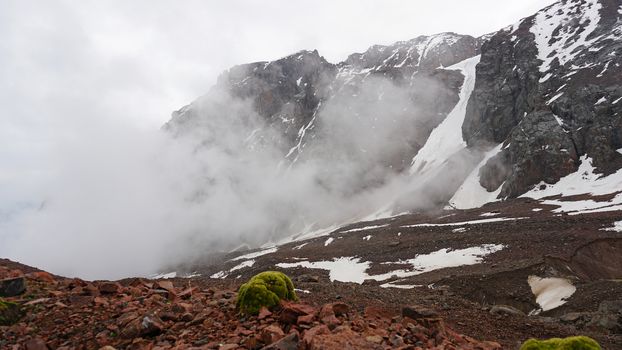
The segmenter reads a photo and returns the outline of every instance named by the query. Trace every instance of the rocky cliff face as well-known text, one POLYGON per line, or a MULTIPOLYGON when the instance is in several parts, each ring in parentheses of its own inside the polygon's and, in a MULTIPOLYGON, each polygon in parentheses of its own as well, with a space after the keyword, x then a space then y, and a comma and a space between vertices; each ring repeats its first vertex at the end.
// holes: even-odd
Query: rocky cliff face
MULTIPOLYGON (((563 0, 498 32, 479 38, 451 33, 420 37, 388 46, 376 45, 337 64, 328 63, 317 51, 303 51, 272 62, 261 62, 237 66, 224 73, 212 91, 174 114, 167 128, 178 134, 195 133, 199 130, 219 130, 211 120, 227 115, 248 124, 243 110, 230 107, 232 101, 246 101, 262 122, 250 128, 244 140, 275 145, 281 158, 291 165, 311 161, 319 157, 330 158, 334 164, 357 163, 356 171, 348 174, 355 183, 353 191, 385 182, 384 172, 401 174, 410 167, 410 176, 417 177, 427 172, 426 187, 438 176, 461 163, 449 187, 443 183, 435 201, 443 201, 468 174, 480 153, 502 144, 497 153, 487 155, 486 161, 477 168, 479 185, 500 198, 515 197, 542 183, 554 183, 564 176, 577 170, 582 156, 589 156, 600 173, 609 174, 622 167, 622 28, 622 7, 619 0, 563 0), (480 55, 472 93, 465 81, 465 65, 449 67, 480 55), (436 160, 432 147, 441 150, 436 160), (437 162, 436 173, 427 168, 437 162), (388 145, 381 140, 400 140, 388 145), (461 164, 464 157, 469 159, 468 166, 461 164), (453 131, 461 129, 462 139, 453 131), (227 95, 227 103, 222 102, 222 95, 227 95), (420 152, 428 142, 428 150, 420 152)), ((217 132, 212 134, 204 144, 219 142, 217 132)), ((342 186, 327 179, 318 179, 328 187, 342 186)))
MULTIPOLYGON (((222 129, 215 121, 223 118, 222 114, 249 123, 240 108, 223 106, 227 104, 236 106, 241 100, 251 105, 251 112, 259 115, 262 122, 258 128, 249 128, 247 137, 242 138, 276 146, 284 159, 291 164, 328 158, 331 164, 356 164, 353 177, 361 179, 353 187, 362 188, 385 182, 385 173, 400 173, 409 166, 414 156, 425 143, 432 130, 443 120, 456 104, 464 76, 457 70, 443 68, 478 54, 482 41, 472 37, 450 33, 444 33, 432 36, 424 36, 387 46, 374 46, 362 53, 351 54, 343 63, 330 64, 316 51, 302 51, 272 62, 260 62, 236 66, 221 75, 216 85, 209 93, 175 113, 166 128, 177 134, 200 133, 205 145, 218 142, 218 133, 207 131, 222 129), (399 140, 389 144, 382 140, 399 140)), ((340 186, 329 179, 319 179, 330 187, 340 186)))
POLYGON ((600 173, 609 174, 622 166, 622 155, 615 150, 622 148, 622 59, 622 2, 602 0, 578 1, 566 0, 553 4, 534 15, 496 33, 482 47, 481 61, 477 68, 476 86, 470 100, 463 126, 463 134, 469 146, 504 143, 503 150, 487 162, 480 172, 482 185, 492 192, 501 186, 500 197, 513 197, 523 193, 541 182, 554 183, 561 177, 577 170, 581 156, 588 155, 600 173))

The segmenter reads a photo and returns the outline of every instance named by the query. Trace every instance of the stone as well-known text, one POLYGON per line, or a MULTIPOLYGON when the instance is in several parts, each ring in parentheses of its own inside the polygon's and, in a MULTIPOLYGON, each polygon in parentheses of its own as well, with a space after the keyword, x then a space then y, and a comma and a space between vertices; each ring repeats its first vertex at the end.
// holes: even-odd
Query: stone
POLYGON ((158 281, 157 283, 158 287, 168 292, 173 293, 175 292, 175 288, 172 282, 170 281, 164 280, 166 281, 158 281))
POLYGON ((368 341, 359 334, 346 327, 341 327, 340 329, 332 333, 322 334, 321 336, 317 334, 309 339, 307 347, 308 350, 341 349, 350 349, 365 350, 378 349, 379 344, 368 341))
POLYGON ((370 336, 366 336, 365 339, 366 341, 377 344, 381 344, 383 341, 383 337, 382 337, 378 335, 374 335, 370 336))
POLYGON ((31 278, 42 282, 52 283, 56 281, 55 280, 54 276, 47 272, 43 271, 36 271, 38 272, 32 272, 27 276, 31 278))
POLYGON ((239 348, 239 345, 235 343, 226 343, 228 344, 224 344, 217 348, 220 350, 234 350, 239 348))
POLYGON ((298 350, 299 337, 298 333, 293 332, 277 341, 262 348, 262 350, 298 350))
POLYGON ((299 276, 296 279, 297 282, 310 283, 318 283, 320 280, 319 276, 315 275, 304 274, 299 276))
POLYGON ((25 292, 26 286, 25 279, 22 277, 16 277, 18 278, 13 278, 0 280, 0 297, 12 297, 17 296, 25 292))
POLYGON ((285 336, 284 332, 283 331, 279 326, 275 325, 269 325, 268 327, 264 328, 261 332, 261 339, 264 344, 271 344, 279 340, 285 336))
POLYGON ((262 320, 272 315, 272 311, 271 313, 266 307, 262 307, 259 311, 259 313, 257 317, 258 320, 262 320))
POLYGON ((347 304, 343 303, 333 303, 332 306, 333 311, 336 317, 337 316, 347 316, 350 310, 349 306, 347 304))
POLYGON ((149 336, 156 335, 160 333, 164 330, 165 326, 162 320, 158 317, 152 314, 148 314, 141 317, 135 319, 131 321, 125 325, 121 332, 121 337, 130 339, 135 338, 141 336, 149 336))
POLYGON ((525 316, 524 312, 518 309, 508 305, 495 305, 490 308, 489 313, 494 315, 505 314, 510 315, 525 316))
POLYGON ((297 323, 299 316, 315 314, 316 310, 312 307, 308 305, 296 303, 281 302, 282 310, 280 314, 279 319, 282 323, 287 324, 293 324, 297 323))
POLYGON ((24 343, 24 346, 25 350, 49 350, 49 349, 44 340, 38 337, 29 340, 24 343))
POLYGON ((438 313, 435 311, 424 307, 416 306, 406 306, 402 308, 402 317, 407 317, 414 320, 418 320, 420 319, 434 317, 438 316, 438 313))
POLYGON ((315 318, 315 315, 311 314, 312 315, 303 315, 299 316, 296 323, 300 325, 305 324, 312 324, 315 318))
POLYGON ((120 288, 119 284, 118 283, 110 282, 104 282, 99 285, 99 289, 100 293, 105 294, 115 294, 119 292, 120 288))

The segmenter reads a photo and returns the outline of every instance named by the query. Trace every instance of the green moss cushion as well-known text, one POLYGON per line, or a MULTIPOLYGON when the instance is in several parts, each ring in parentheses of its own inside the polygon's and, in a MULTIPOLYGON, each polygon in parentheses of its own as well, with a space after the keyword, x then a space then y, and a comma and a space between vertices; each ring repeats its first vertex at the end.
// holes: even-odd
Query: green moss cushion
POLYGON ((6 301, 0 298, 0 326, 8 326, 13 324, 17 322, 23 315, 22 311, 18 304, 6 301))
POLYGON ((544 340, 529 339, 521 346, 520 350, 601 350, 601 348, 595 340, 585 336, 575 336, 562 339, 560 338, 555 338, 544 340))
POLYGON ((279 304, 281 299, 288 300, 297 300, 292 281, 284 273, 273 271, 265 271, 253 277, 246 283, 241 286, 238 293, 237 306, 242 313, 249 314, 257 314, 262 307, 271 308, 279 304))

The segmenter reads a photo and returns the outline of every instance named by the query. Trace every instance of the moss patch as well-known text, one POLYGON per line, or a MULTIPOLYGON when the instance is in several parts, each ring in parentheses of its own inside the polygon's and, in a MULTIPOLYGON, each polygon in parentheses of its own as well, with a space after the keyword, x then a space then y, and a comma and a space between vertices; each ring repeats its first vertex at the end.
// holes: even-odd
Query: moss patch
POLYGON ((288 300, 296 300, 298 299, 295 293, 293 284, 290 278, 281 272, 271 271, 266 271, 254 276, 246 283, 241 286, 238 293, 237 306, 242 313, 247 314, 257 314, 262 307, 271 308, 279 304, 281 299, 288 300))
POLYGON ((13 324, 17 322, 21 318, 23 314, 21 309, 18 304, 6 301, 0 298, 0 326, 8 326, 13 324))
POLYGON ((600 345, 594 340, 585 336, 573 336, 575 337, 562 338, 555 338, 544 340, 529 339, 521 346, 520 350, 601 350, 600 345))

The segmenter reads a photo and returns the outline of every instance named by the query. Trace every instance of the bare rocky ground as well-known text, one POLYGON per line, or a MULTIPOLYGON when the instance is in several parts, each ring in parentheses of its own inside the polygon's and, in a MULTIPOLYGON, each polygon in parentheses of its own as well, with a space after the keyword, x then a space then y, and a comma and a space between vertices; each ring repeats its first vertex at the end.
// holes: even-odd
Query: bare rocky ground
POLYGON ((254 265, 228 271, 246 259, 228 260, 243 253, 233 253, 216 262, 184 267, 189 272, 198 272, 202 276, 164 280, 130 279, 115 282, 101 281, 91 282, 54 276, 8 260, 0 260, 0 278, 22 277, 27 288, 21 293, 5 299, 17 302, 25 313, 13 326, 0 326, 0 349, 98 349, 108 345, 118 349, 261 349, 367 349, 403 348, 474 349, 518 348, 521 342, 531 337, 544 338, 585 334, 597 339, 605 349, 622 349, 622 238, 620 232, 605 230, 622 218, 622 211, 575 215, 559 214, 551 211, 556 208, 531 199, 518 199, 466 211, 457 210, 404 215, 387 219, 350 225, 324 236, 285 244, 272 253, 253 257, 254 265), (381 263, 404 260, 443 249, 455 250, 483 244, 503 244, 504 249, 488 255, 479 264, 439 269, 409 277, 359 283, 331 281, 327 270, 300 267, 283 269, 275 265, 286 262, 327 260, 347 256, 371 262, 367 274, 374 275, 406 267, 381 263), (243 317, 235 311, 235 293, 241 284, 254 274, 265 270, 281 270, 293 278, 301 301, 255 317, 243 317), (539 306, 526 280, 530 275, 567 278, 577 289, 564 305, 534 316, 527 315, 539 306), (409 225, 453 223, 493 218, 523 218, 514 220, 443 226, 404 227, 409 225), (385 288, 380 286, 388 282, 410 288, 385 288), (217 279, 206 277, 223 271, 227 278, 217 279), (370 226, 381 226, 364 230, 343 232, 370 226))

